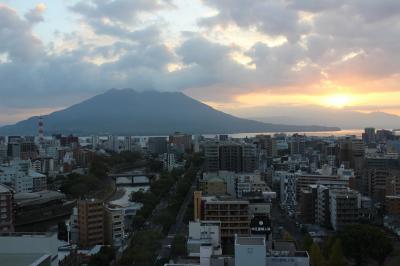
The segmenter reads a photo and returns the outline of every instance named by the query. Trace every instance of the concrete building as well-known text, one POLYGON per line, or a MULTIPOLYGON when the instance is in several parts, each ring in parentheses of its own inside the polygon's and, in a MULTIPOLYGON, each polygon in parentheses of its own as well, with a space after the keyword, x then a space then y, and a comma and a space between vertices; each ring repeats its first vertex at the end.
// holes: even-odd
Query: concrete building
POLYGON ((269 243, 267 255, 266 260, 266 266, 272 265, 275 266, 310 266, 310 259, 308 253, 305 251, 299 251, 297 250, 295 242, 289 241, 274 241, 269 243))
POLYGON ((14 191, 10 188, 4 185, 0 184, 0 233, 7 232, 13 232, 14 230, 14 218, 13 197, 14 191))
POLYGON ((329 190, 330 210, 331 224, 334 230, 342 230, 345 226, 358 223, 359 219, 359 211, 361 207, 361 197, 360 193, 349 189, 347 190, 329 190))
POLYGON ((182 153, 186 151, 191 151, 192 149, 192 135, 180 133, 181 132, 177 132, 172 135, 169 136, 169 143, 173 145, 178 151, 182 153))
POLYGON ((200 250, 202 245, 206 244, 212 246, 213 251, 213 255, 222 255, 221 238, 221 234, 220 230, 221 226, 221 221, 190 221, 189 224, 189 233, 187 243, 187 252, 190 257, 200 257, 200 250))
POLYGON ((338 181, 340 180, 338 176, 336 175, 327 175, 309 174, 299 173, 298 175, 297 173, 296 186, 296 193, 299 198, 300 193, 302 189, 307 189, 308 186, 316 184, 320 182, 326 182, 328 183, 332 181, 338 181))
POLYGON ((246 194, 254 192, 263 192, 267 191, 268 188, 265 182, 266 181, 261 180, 261 176, 258 174, 246 175, 242 174, 237 177, 236 182, 236 196, 237 198, 241 198, 245 197, 246 194))
POLYGON ((362 135, 363 141, 367 144, 375 144, 376 142, 376 135, 375 128, 365 128, 364 133, 362 135))
POLYGON ((215 196, 219 196, 226 195, 227 193, 227 184, 225 180, 221 177, 211 177, 211 178, 204 180, 200 180, 199 183, 199 187, 202 192, 206 195, 215 196))
POLYGON ((63 246, 67 245, 67 243, 57 239, 57 234, 53 233, 37 233, 33 234, 25 233, 10 233, 4 234, 0 234, 0 264, 7 266, 33 265, 42 266, 58 266, 60 258, 58 256, 58 249, 63 246))
POLYGON ((243 236, 248 236, 250 233, 250 224, 249 201, 233 199, 229 197, 201 196, 201 193, 195 193, 194 197, 195 211, 195 219, 206 221, 221 221, 221 238, 230 238, 237 234, 243 236))
POLYGON ((110 245, 114 247, 121 247, 123 244, 125 239, 124 220, 124 209, 117 206, 109 205, 104 206, 104 240, 105 244, 110 245))
POLYGON ((78 200, 78 217, 79 239, 79 245, 84 248, 92 247, 96 245, 100 245, 104 244, 104 225, 103 202, 95 199, 88 200, 78 200))
POLYGON ((15 222, 16 226, 22 225, 54 219, 55 217, 59 217, 66 216, 70 214, 72 209, 75 204, 75 201, 67 201, 65 195, 59 192, 55 191, 49 191, 45 190, 45 191, 36 192, 32 193, 15 193, 14 196, 15 222))
POLYGON ((158 154, 156 155, 167 153, 167 149, 168 145, 166 137, 149 137, 148 142, 148 151, 152 154, 158 154))
POLYGON ((17 193, 22 192, 36 192, 48 189, 47 188, 47 177, 44 175, 36 172, 31 169, 31 162, 28 160, 16 160, 7 165, 0 166, 0 183, 5 184, 13 188, 17 193))
POLYGON ((266 265, 266 251, 267 247, 265 237, 242 237, 235 235, 235 266, 255 266, 266 265))
POLYGON ((400 195, 395 195, 397 196, 391 195, 389 195, 385 197, 385 210, 388 215, 400 215, 400 195))
POLYGON ((204 145, 205 157, 205 167, 207 172, 211 172, 221 170, 229 171, 238 173, 239 172, 243 172, 250 173, 254 171, 258 168, 257 153, 256 145, 244 143, 238 143, 231 141, 227 142, 209 142, 204 145))
POLYGON ((276 140, 269 135, 256 135, 255 140, 256 138, 256 142, 260 150, 264 150, 265 152, 266 157, 269 158, 275 157, 277 154, 277 145, 276 140))
POLYGON ((305 150, 306 136, 304 135, 295 134, 290 137, 290 154, 293 155, 303 155, 305 154, 305 150))
POLYGON ((162 156, 163 164, 163 168, 166 170, 171 171, 175 168, 177 167, 176 158, 175 154, 173 153, 164 153, 162 156))
POLYGON ((6 160, 7 156, 7 145, 3 143, 0 143, 0 164, 2 163, 6 160))

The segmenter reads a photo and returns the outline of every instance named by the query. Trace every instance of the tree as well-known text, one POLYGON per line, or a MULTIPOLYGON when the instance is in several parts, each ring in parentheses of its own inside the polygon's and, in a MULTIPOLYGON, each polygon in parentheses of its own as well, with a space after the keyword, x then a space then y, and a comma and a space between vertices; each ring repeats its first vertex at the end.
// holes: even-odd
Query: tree
POLYGON ((285 231, 283 235, 283 240, 288 241, 294 241, 294 239, 292 235, 287 231, 285 231))
POLYGON ((393 245, 390 239, 380 230, 375 230, 371 232, 373 239, 371 250, 369 250, 370 257, 376 261, 377 261, 379 265, 384 265, 384 263, 389 254, 392 253, 393 249, 393 245))
POLYGON ((171 254, 173 257, 184 256, 186 255, 186 240, 185 236, 181 235, 176 235, 172 243, 171 252, 171 254))
POLYGON ((64 221, 60 221, 59 223, 58 221, 58 238, 59 240, 68 241, 68 232, 67 227, 64 221))
POLYGON ((311 246, 310 257, 310 265, 313 266, 323 266, 324 264, 324 258, 318 245, 314 242, 313 243, 311 246))
POLYGON ((92 175, 98 178, 103 178, 107 176, 107 172, 109 171, 108 167, 104 161, 98 157, 97 157, 90 163, 89 172, 92 175))
POLYGON ((340 239, 337 239, 334 244, 331 250, 329 258, 329 261, 328 265, 331 266, 346 266, 347 264, 347 263, 344 257, 341 243, 340 239))
POLYGON ((307 250, 309 252, 311 251, 311 247, 313 243, 313 240, 309 234, 307 233, 304 238, 303 241, 303 242, 302 246, 303 250, 307 250))
POLYGON ((109 266, 111 262, 115 259, 115 251, 113 248, 105 246, 103 246, 100 251, 100 252, 92 256, 91 257, 88 265, 91 266, 109 266))
POLYGON ((138 214, 137 214, 133 217, 132 221, 132 225, 134 229, 135 230, 136 230, 141 227, 143 226, 146 221, 146 220, 142 215, 138 214))
POLYGON ((357 225, 351 225, 345 228, 345 230, 340 233, 339 237, 343 246, 343 250, 346 257, 353 259, 358 266, 364 265, 366 260, 370 258, 377 261, 381 265, 383 264, 387 256, 392 252, 393 248, 392 242, 390 240, 380 228, 369 225, 359 224, 357 225))

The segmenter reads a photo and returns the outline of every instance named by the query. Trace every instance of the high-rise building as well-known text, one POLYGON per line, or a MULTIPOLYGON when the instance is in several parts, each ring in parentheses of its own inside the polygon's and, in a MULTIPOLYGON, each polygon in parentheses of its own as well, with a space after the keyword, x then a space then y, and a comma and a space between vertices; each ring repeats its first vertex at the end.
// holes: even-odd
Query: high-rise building
POLYGON ((14 230, 14 222, 13 203, 13 195, 14 193, 12 189, 4 185, 0 184, 0 231, 1 233, 8 232, 13 232, 14 230))
POLYGON ((376 142, 376 137, 375 128, 365 128, 365 130, 362 136, 364 143, 369 144, 375 144, 376 142))
POLYGON ((169 143, 176 147, 177 150, 181 152, 190 151, 192 150, 192 135, 180 133, 181 132, 175 132, 174 134, 169 136, 169 143))
POLYGON ((358 223, 359 222, 361 203, 361 197, 360 193, 353 190, 348 189, 348 190, 329 190, 330 212, 331 224, 334 230, 342 230, 345 226, 358 223))
POLYGON ((164 137, 149 137, 148 142, 148 151, 152 154, 162 154, 167 153, 167 139, 164 137))
POLYGON ((204 145, 205 157, 205 166, 207 172, 211 172, 221 170, 236 172, 254 172, 257 168, 257 150, 254 144, 241 143, 229 142, 211 142, 204 145))
POLYGON ((395 196, 390 195, 385 197, 385 210, 387 214, 392 215, 400 215, 400 195, 397 195, 395 196))
POLYGON ((356 172, 362 169, 363 157, 365 153, 365 145, 363 141, 354 137, 345 137, 338 139, 339 149, 339 165, 343 165, 347 168, 355 169, 356 172))
POLYGON ((400 179, 395 178, 400 175, 399 168, 400 170, 400 164, 399 159, 397 154, 393 155, 385 154, 367 154, 365 158, 365 165, 363 173, 363 183, 362 192, 366 194, 375 200, 379 201, 383 203, 385 196, 394 192, 396 193, 396 191, 400 186, 396 181, 400 179))
POLYGON ((104 227, 103 223, 104 219, 103 202, 99 200, 92 199, 88 200, 78 200, 78 217, 79 239, 79 245, 84 248, 92 247, 99 244, 100 245, 104 244, 104 227))
POLYGON ((3 143, 0 143, 0 165, 5 159, 6 161, 7 155, 7 145, 3 143))
POLYGON ((305 147, 306 139, 305 135, 303 135, 295 134, 291 136, 290 141, 290 151, 291 155, 304 155, 305 153, 305 147))

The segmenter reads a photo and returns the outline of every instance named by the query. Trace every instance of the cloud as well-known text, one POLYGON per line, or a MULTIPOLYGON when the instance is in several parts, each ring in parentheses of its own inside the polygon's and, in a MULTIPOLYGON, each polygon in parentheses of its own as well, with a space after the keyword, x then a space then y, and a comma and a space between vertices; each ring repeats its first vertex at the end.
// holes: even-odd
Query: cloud
POLYGON ((383 1, 365 0, 346 1, 338 0, 305 1, 283 0, 264 1, 244 0, 240 1, 226 0, 217 1, 203 0, 204 4, 214 9, 215 13, 198 21, 200 28, 193 26, 173 32, 171 25, 165 24, 161 14, 170 8, 180 8, 169 1, 87 0, 78 2, 68 9, 78 15, 81 27, 57 38, 53 44, 45 44, 34 34, 36 23, 43 22, 44 5, 39 5, 21 16, 15 10, 0 4, 0 69, 1 91, 0 106, 12 108, 29 107, 52 107, 66 106, 111 88, 132 88, 140 90, 152 89, 185 91, 203 100, 234 102, 237 95, 261 92, 276 94, 293 94, 299 92, 311 95, 329 93, 346 90, 367 92, 389 90, 398 90, 398 82, 400 75, 400 48, 398 44, 400 37, 400 2, 392 0, 383 1), (235 41, 237 36, 231 36, 228 41, 218 34, 233 25, 243 31, 255 31, 266 39, 248 40, 248 44, 242 47, 235 41), (288 40, 272 44, 265 40, 279 37, 288 40), (173 43, 168 37, 174 36, 173 43), (333 86, 325 86, 326 82, 333 86))
MULTIPOLYGON (((137 0, 133 1, 129 0, 92 0, 86 1, 80 1, 70 7, 70 10, 82 16, 83 21, 92 27, 97 34, 101 34, 134 39, 138 37, 139 32, 135 32, 132 28, 141 22, 139 17, 144 14, 148 14, 167 8, 172 8, 173 6, 169 0, 157 0, 153 1, 143 0, 137 0)), ((153 26, 151 29, 155 29, 153 26)))
POLYGON ((44 11, 46 10, 46 5, 42 3, 40 3, 36 5, 36 7, 28 11, 25 15, 25 19, 32 24, 37 23, 44 21, 43 16, 42 16, 44 11))
POLYGON ((0 54, 6 54, 9 60, 26 62, 35 60, 43 55, 44 49, 42 42, 32 34, 32 26, 30 21, 21 20, 16 12, 16 11, 4 5, 0 4, 0 54))
POLYGON ((285 1, 274 0, 266 1, 243 0, 243 1, 226 0, 222 1, 202 0, 205 4, 218 10, 218 14, 204 19, 200 21, 200 25, 213 26, 226 26, 230 24, 235 24, 240 27, 249 28, 255 27, 259 31, 271 36, 284 36, 291 41, 297 41, 302 34, 306 34, 310 29, 308 23, 301 21, 299 15, 296 11, 289 9, 285 1))

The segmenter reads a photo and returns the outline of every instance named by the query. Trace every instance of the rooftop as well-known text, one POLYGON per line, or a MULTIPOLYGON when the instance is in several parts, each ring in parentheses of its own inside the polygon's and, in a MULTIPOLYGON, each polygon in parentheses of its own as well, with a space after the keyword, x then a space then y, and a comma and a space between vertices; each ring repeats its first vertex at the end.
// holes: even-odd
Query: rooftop
POLYGON ((240 245, 260 245, 265 246, 265 238, 263 237, 242 237, 237 236, 236 235, 235 244, 240 245))
POLYGON ((1 265, 23 266, 30 265, 38 265, 35 263, 37 263, 43 259, 46 255, 47 254, 0 254, 0 257, 1 265))
POLYGON ((0 193, 5 193, 14 191, 9 187, 5 185, 1 184, 0 184, 0 193))
POLYGON ((54 200, 62 200, 66 198, 66 196, 60 192, 47 190, 43 191, 31 193, 17 193, 14 195, 14 199, 18 206, 26 206, 30 205, 41 204, 54 200))

